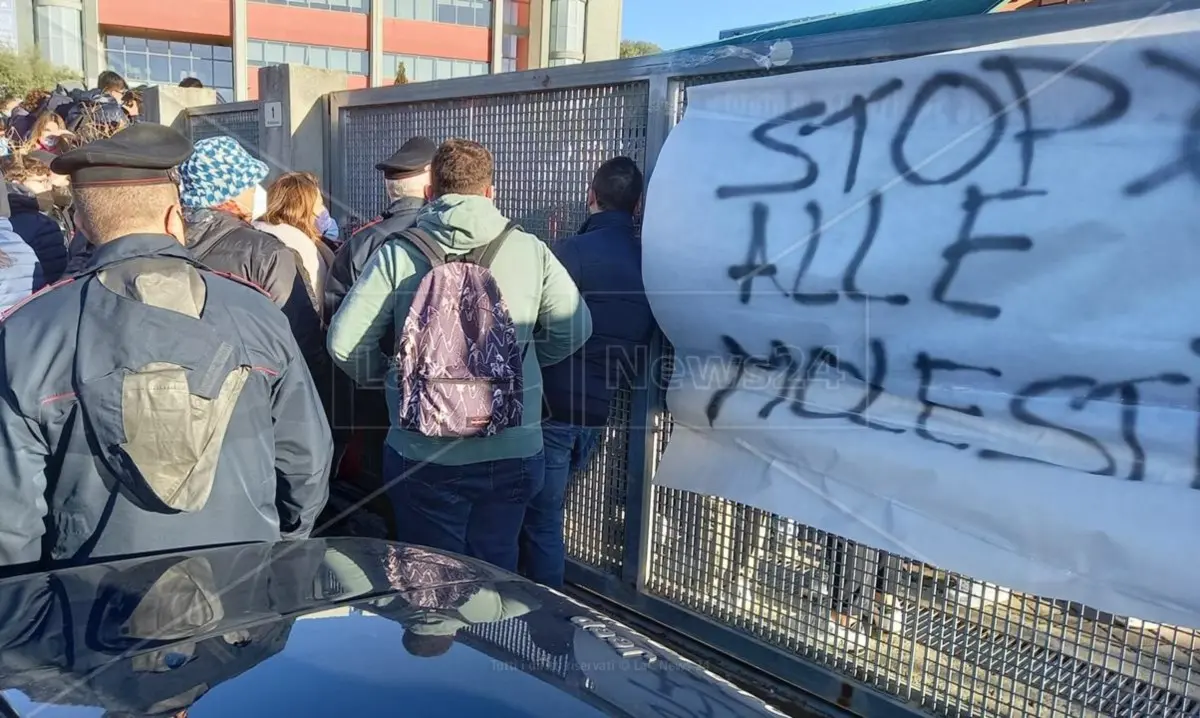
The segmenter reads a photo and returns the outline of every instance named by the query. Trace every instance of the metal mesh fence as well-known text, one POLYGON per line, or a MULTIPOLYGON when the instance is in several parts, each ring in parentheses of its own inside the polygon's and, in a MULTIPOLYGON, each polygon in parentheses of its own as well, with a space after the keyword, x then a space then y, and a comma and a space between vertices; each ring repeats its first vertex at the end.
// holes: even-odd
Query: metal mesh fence
POLYGON ((548 241, 573 234, 586 217, 586 192, 595 168, 605 160, 621 154, 645 163, 648 87, 644 81, 605 86, 344 109, 341 116, 342 132, 349 139, 345 156, 345 185, 341 198, 356 219, 351 226, 376 216, 386 205, 380 174, 373 168, 412 136, 424 135, 438 142, 454 137, 477 140, 494 153, 498 208, 527 230, 548 241))
POLYGON ((229 112, 195 114, 189 114, 189 122, 193 141, 224 135, 234 136, 253 156, 260 158, 259 109, 249 109, 229 112))
MULTIPOLYGON (((1200 716, 1200 645, 1193 631, 1107 615, 1082 606, 1028 595, 870 548, 764 511, 718 498, 655 487, 650 540, 652 564, 647 574, 646 591, 802 658, 824 665, 943 716, 1096 716, 1184 718, 1200 716)), ((673 423, 665 409, 650 438, 655 456, 662 457, 673 423)), ((689 79, 690 86, 759 74, 743 73, 689 79)), ((676 108, 675 119, 683 118, 686 95, 676 108)))

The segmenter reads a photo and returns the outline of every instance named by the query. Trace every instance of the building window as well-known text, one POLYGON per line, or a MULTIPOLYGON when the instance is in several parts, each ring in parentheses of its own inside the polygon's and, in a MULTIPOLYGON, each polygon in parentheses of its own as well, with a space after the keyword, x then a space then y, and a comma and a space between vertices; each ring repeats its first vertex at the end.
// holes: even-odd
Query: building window
POLYGON ((551 15, 549 63, 550 67, 583 63, 586 17, 586 0, 551 0, 551 15))
POLYGON ((316 46, 251 39, 247 43, 248 64, 252 66, 263 66, 281 64, 296 64, 357 75, 367 75, 370 70, 367 51, 325 46, 316 46))
POLYGON ((106 39, 107 68, 118 72, 131 84, 177 84, 186 77, 196 77, 205 87, 215 89, 222 99, 234 97, 234 79, 231 47, 225 46, 110 35, 106 39))
POLYGON ((83 74, 82 10, 75 8, 56 6, 37 6, 36 11, 36 21, 37 43, 43 57, 54 64, 64 66, 83 74))
POLYGON ((489 64, 485 62, 422 56, 393 54, 387 53, 383 59, 383 68, 386 77, 392 78, 396 76, 400 63, 404 64, 406 76, 409 82, 421 82, 489 74, 489 64))
POLYGON ((317 9, 362 13, 368 12, 369 0, 249 0, 253 2, 317 9))
POLYGON ((492 0, 384 0, 385 16, 400 19, 426 21, 482 27, 491 27, 492 0))

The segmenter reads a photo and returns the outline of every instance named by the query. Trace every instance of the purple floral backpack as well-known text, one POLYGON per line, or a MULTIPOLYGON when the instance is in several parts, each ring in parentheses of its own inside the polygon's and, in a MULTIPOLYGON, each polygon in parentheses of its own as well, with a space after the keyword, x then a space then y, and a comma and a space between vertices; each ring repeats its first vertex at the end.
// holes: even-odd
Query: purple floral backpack
POLYGON ((490 268, 503 243, 518 226, 511 222, 500 236, 488 244, 465 254, 449 255, 435 239, 423 231, 413 227, 397 235, 417 247, 433 266, 418 287, 397 342, 397 377, 399 393, 399 428, 435 438, 465 438, 490 436, 523 423, 523 355, 513 321, 490 268))

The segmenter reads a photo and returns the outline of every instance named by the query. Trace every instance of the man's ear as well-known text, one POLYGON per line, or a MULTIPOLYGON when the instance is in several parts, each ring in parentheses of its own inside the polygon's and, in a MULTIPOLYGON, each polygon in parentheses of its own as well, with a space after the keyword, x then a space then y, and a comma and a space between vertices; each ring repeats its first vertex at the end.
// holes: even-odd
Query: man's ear
POLYGON ((426 202, 432 202, 434 199, 433 187, 427 183, 424 190, 424 194, 426 202))
POLYGON ((494 185, 490 185, 484 192, 484 196, 491 200, 495 200, 496 196, 495 187, 494 185))

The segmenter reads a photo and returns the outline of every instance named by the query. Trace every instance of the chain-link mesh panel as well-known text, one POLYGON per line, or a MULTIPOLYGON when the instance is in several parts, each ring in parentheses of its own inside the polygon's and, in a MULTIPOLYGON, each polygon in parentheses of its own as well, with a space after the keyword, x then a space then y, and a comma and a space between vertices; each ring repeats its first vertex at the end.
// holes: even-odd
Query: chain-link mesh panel
MULTIPOLYGON (((595 451, 588 467, 574 476, 567 498, 565 521, 565 537, 568 556, 578 561, 618 576, 623 564, 623 552, 627 541, 625 508, 628 489, 628 449, 631 438, 631 391, 623 388, 614 398, 607 427, 599 446, 595 451)), ((636 440, 643 440, 639 432, 636 440)))
MULTIPOLYGON (((551 241, 575 233, 586 217, 586 193, 594 171, 605 160, 624 154, 643 166, 646 152, 648 85, 644 81, 614 85, 344 109, 340 118, 344 137, 345 187, 339 199, 360 223, 376 215, 385 205, 381 174, 373 168, 410 137, 422 134, 438 142, 454 136, 480 141, 495 155, 497 204, 501 211, 541 238, 551 241)), ((631 394, 626 390, 615 397, 605 435, 588 468, 575 477, 567 499, 565 534, 568 554, 573 559, 611 573, 619 574, 626 540, 624 508, 627 486, 631 394)))
POLYGON ((529 622, 519 618, 496 622, 471 624, 459 631, 459 639, 481 647, 486 644, 488 654, 530 673, 549 674, 564 680, 571 674, 574 657, 573 641, 574 637, 573 625, 565 617, 551 616, 542 616, 536 619, 546 630, 547 635, 540 637, 540 643, 531 632, 529 622))
POLYGON ((381 176, 374 168, 409 138, 420 134, 439 142, 455 136, 481 142, 495 155, 497 205, 503 213, 546 241, 574 234, 586 216, 586 192, 595 169, 605 160, 624 154, 643 165, 646 146, 648 86, 644 81, 614 85, 344 109, 340 121, 344 145, 345 187, 340 200, 356 219, 351 226, 376 216, 386 205, 381 176))
MULTIPOLYGON (((646 581, 647 592, 918 705, 935 715, 1058 718, 1081 716, 1195 718, 1200 715, 1200 644, 1194 631, 1111 616, 1081 606, 1028 595, 880 551, 749 506, 679 490, 655 487, 650 535, 652 562, 646 581)), ((664 408, 651 439, 656 458, 664 451, 674 422, 664 408)), ((689 86, 764 74, 742 73, 690 79, 689 86)), ((687 98, 682 92, 676 117, 681 119, 687 98)))
POLYGON ((232 136, 254 156, 260 158, 259 109, 249 109, 230 112, 207 114, 192 114, 189 118, 193 142, 223 135, 232 136))

